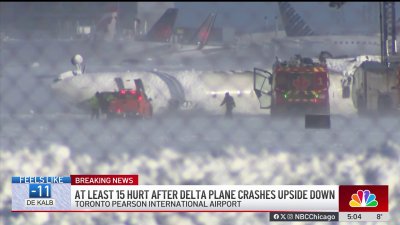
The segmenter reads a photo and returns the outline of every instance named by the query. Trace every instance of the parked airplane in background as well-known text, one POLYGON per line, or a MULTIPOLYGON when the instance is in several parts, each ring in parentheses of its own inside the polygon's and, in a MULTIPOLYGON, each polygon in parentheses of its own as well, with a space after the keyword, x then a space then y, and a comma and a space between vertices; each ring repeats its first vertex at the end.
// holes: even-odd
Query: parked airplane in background
MULTIPOLYGON (((172 44, 171 41, 174 31, 174 26, 178 13, 178 9, 174 8, 168 8, 164 13, 156 22, 152 27, 145 35, 137 37, 135 40, 141 42, 149 42, 168 43, 169 48, 172 44)), ((191 38, 182 43, 178 49, 179 51, 182 50, 194 49, 201 50, 206 46, 213 28, 217 14, 215 13, 210 13, 191 38)), ((100 39, 104 40, 109 41, 113 40, 115 36, 118 13, 115 9, 113 11, 106 13, 100 20, 96 26, 95 33, 96 39, 100 39)), ((150 52, 154 46, 158 48, 160 45, 149 44, 145 46, 150 52)), ((163 44, 160 46, 168 46, 163 44)))
POLYGON ((215 13, 210 13, 208 17, 206 19, 201 25, 193 36, 190 41, 190 43, 194 43, 197 45, 197 49, 199 50, 203 49, 203 48, 207 43, 213 27, 216 19, 217 14, 215 13))
POLYGON ((299 54, 312 56, 316 57, 322 54, 324 58, 344 58, 355 57, 361 55, 380 55, 380 39, 379 35, 374 36, 354 35, 349 36, 333 35, 327 36, 312 36, 296 37, 274 38, 270 41, 275 47, 275 55, 280 56, 280 54, 288 55, 299 54))
MULTIPOLYGON (((178 61, 182 61, 181 57, 186 59, 191 57, 193 54, 189 56, 185 53, 192 52, 196 52, 195 55, 202 54, 214 53, 227 48, 221 45, 213 46, 208 45, 208 41, 215 23, 217 13, 210 13, 204 21, 194 33, 187 40, 183 40, 182 43, 177 43, 170 41, 167 43, 163 42, 157 43, 147 43, 140 46, 141 50, 136 52, 129 58, 122 61, 135 64, 153 61, 155 64, 164 62, 166 57, 170 59, 173 54, 175 59, 178 61)), ((157 28, 154 30, 149 32, 143 40, 171 40, 171 33, 166 31, 172 31, 172 26, 170 22, 168 28, 156 24, 153 28, 157 28), (169 33, 169 38, 165 34, 169 33)), ((158 24, 166 24, 161 22, 158 24)))
POLYGON ((225 49, 225 47, 221 45, 209 45, 208 42, 210 36, 216 19, 217 13, 210 13, 207 17, 193 34, 188 38, 181 43, 175 44, 174 53, 180 52, 193 51, 198 50, 202 50, 203 53, 206 53, 215 50, 217 51, 221 49, 225 49))
POLYGON ((306 23, 295 10, 288 2, 278 2, 279 11, 281 18, 287 37, 312 36, 317 34, 315 34, 315 33, 306 23))
POLYGON ((272 38, 271 42, 275 48, 275 53, 278 57, 282 54, 287 55, 299 54, 311 56, 317 56, 322 54, 326 57, 340 58, 345 57, 353 57, 361 55, 380 55, 380 38, 379 34, 373 35, 318 35, 318 33, 310 28, 301 17, 288 2, 278 2, 279 8, 286 35, 284 38, 272 38))
POLYGON ((178 13, 178 9, 174 8, 170 8, 165 11, 165 12, 153 26, 147 33, 143 38, 139 38, 140 41, 165 42, 169 42, 172 35, 174 26, 178 13))
MULTIPOLYGON (((174 8, 168 8, 164 13, 159 19, 145 35, 139 36, 136 40, 140 41, 155 42, 169 42, 173 33, 173 29, 176 18, 178 13, 178 9, 174 8)), ((112 10, 104 14, 97 24, 95 25, 94 40, 101 40, 110 41, 114 40, 116 32, 118 13, 117 9, 112 9, 112 10)))

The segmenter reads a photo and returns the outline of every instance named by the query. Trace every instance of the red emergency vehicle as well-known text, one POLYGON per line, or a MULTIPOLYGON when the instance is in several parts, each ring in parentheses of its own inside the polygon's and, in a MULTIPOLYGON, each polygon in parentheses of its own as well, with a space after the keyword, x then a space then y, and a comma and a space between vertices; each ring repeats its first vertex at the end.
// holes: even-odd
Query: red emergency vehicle
POLYGON ((148 118, 152 117, 153 113, 153 107, 152 109, 151 99, 148 98, 144 90, 143 84, 142 84, 141 80, 135 80, 136 90, 128 89, 120 89, 118 93, 114 95, 114 98, 109 102, 108 111, 108 117, 121 117, 128 118, 126 117, 137 118, 148 118))
POLYGON ((293 114, 297 115, 312 114, 330 114, 329 93, 329 79, 328 70, 325 64, 316 63, 308 58, 298 58, 289 62, 282 62, 278 61, 274 64, 272 73, 258 68, 254 68, 254 90, 260 102, 261 108, 267 108, 271 110, 271 115, 293 114))

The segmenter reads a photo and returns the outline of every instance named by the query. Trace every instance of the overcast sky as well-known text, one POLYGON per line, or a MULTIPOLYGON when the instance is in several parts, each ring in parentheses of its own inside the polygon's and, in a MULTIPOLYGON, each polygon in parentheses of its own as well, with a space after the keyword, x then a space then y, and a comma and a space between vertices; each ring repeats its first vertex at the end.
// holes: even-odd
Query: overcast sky
MULTIPOLYGON (((279 15, 278 5, 277 2, 176 2, 176 7, 180 9, 179 15, 177 19, 177 26, 194 26, 201 23, 211 10, 219 12, 216 22, 216 27, 229 26, 246 31, 255 31, 265 28, 266 25, 265 16, 271 28, 275 17, 279 15)), ((305 21, 314 30, 320 31, 322 33, 336 33, 357 32, 364 33, 379 32, 379 6, 378 2, 347 2, 341 9, 329 8, 329 2, 293 2, 292 5, 295 9, 305 21)), ((397 16, 400 12, 400 4, 396 3, 397 16)))

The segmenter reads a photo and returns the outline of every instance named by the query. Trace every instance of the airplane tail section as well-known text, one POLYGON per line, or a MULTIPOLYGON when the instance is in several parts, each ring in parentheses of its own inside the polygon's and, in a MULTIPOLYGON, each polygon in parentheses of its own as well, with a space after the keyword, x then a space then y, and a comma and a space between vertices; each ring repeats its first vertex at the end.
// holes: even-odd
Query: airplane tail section
POLYGON ((308 36, 315 35, 314 31, 308 26, 300 16, 288 2, 280 2, 278 3, 279 7, 279 10, 284 27, 287 36, 289 37, 304 36, 308 36))
POLYGON ((165 11, 165 12, 149 31, 146 36, 144 40, 148 41, 161 42, 168 42, 173 32, 173 27, 178 13, 178 9, 176 8, 170 8, 165 11))
POLYGON ((197 44, 198 47, 196 48, 199 50, 203 48, 206 45, 213 27, 216 19, 217 13, 210 13, 208 17, 206 19, 198 29, 191 39, 191 42, 197 44))

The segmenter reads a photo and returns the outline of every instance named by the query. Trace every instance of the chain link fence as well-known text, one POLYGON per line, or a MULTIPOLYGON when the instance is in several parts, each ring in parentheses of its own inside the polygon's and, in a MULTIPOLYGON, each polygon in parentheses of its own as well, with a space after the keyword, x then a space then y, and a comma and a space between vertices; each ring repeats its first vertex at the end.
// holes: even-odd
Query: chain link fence
MULTIPOLYGON (((331 104, 331 129, 305 129, 303 117, 271 117, 268 109, 260 109, 257 97, 253 90, 253 67, 270 70, 275 60, 272 43, 254 34, 239 34, 230 48, 214 49, 206 47, 203 51, 187 50, 185 44, 177 48, 164 44, 127 39, 121 28, 112 42, 73 38, 45 37, 37 28, 35 36, 28 32, 22 35, 16 31, 15 36, 6 32, 10 23, 22 23, 19 16, 15 14, 15 21, 6 20, 2 17, 0 30, 2 37, 0 48, 0 171, 1 181, 0 210, 1 224, 191 224, 268 224, 269 213, 42 213, 11 213, 11 176, 31 176, 45 174, 60 176, 71 174, 140 174, 140 184, 151 185, 210 184, 287 185, 388 184, 390 188, 389 199, 391 220, 390 224, 400 224, 400 192, 398 180, 400 176, 400 121, 398 115, 366 117, 358 116, 351 99, 341 99, 340 79, 362 59, 328 59, 328 66, 331 72, 330 100, 331 104), (115 76, 126 81, 136 76, 141 78, 154 110, 153 117, 145 119, 117 118, 109 119, 104 113, 97 119, 92 118, 88 105, 77 104, 76 99, 93 97, 98 88, 112 86, 109 91, 115 91, 115 76), (70 63, 71 57, 79 53, 84 57, 85 73, 72 78, 82 77, 80 81, 70 86, 57 86, 56 78, 61 74, 74 68, 70 63), (232 118, 225 118, 225 106, 219 106, 228 90, 236 103, 232 118), (171 110, 171 98, 186 103, 186 108, 182 106, 177 110, 171 110)), ((226 10, 216 18, 226 22, 242 15, 245 21, 261 19, 252 4, 240 3, 243 8, 241 15, 231 14, 226 10)), ((281 32, 282 25, 272 23, 264 28, 275 34, 274 26, 281 32)), ((220 9, 234 5, 226 3, 204 3, 220 9)), ((326 6, 334 20, 344 20, 336 15, 349 11, 332 11, 326 6)), ((317 20, 314 14, 306 13, 303 20, 317 20)), ((371 13, 365 3, 361 8, 368 18, 371 13)), ((197 11, 197 20, 201 21, 206 14, 197 11)), ((364 225, 379 224, 372 222, 359 222, 364 225)), ((335 224, 331 223, 299 223, 294 224, 335 224)), ((356 7, 357 3, 349 3, 349 7, 356 7)), ((275 3, 264 3, 269 7, 275 3)), ((10 3, 0 3, 3 7, 10 3)), ((297 8, 304 7, 298 3, 297 8)))

